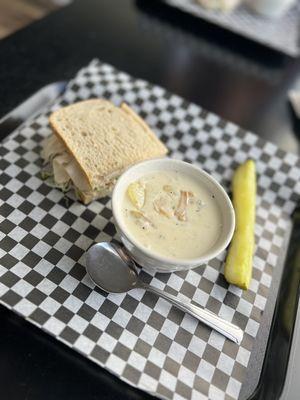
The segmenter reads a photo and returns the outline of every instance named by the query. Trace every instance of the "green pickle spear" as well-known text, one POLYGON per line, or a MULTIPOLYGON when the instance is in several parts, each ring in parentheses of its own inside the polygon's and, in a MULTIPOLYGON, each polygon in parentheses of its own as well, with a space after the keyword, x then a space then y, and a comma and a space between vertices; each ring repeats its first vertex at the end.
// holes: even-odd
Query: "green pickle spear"
POLYGON ((230 245, 225 264, 225 277, 228 282, 237 286, 243 289, 248 289, 251 281, 252 273, 253 256, 255 244, 255 238, 254 234, 255 224, 256 192, 256 177, 255 164, 253 160, 248 160, 238 167, 234 175, 232 187, 233 197, 233 205, 235 210, 236 222, 235 231, 230 245))

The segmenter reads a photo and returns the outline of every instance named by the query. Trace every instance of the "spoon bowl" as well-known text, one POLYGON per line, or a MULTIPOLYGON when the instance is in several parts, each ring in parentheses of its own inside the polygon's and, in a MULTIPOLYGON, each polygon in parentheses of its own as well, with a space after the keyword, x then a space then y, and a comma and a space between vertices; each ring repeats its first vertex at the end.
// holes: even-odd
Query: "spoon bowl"
POLYGON ((123 293, 137 287, 138 277, 137 269, 133 261, 128 256, 121 247, 111 243, 101 242, 90 247, 86 254, 86 269, 92 281, 103 290, 108 293, 123 293))

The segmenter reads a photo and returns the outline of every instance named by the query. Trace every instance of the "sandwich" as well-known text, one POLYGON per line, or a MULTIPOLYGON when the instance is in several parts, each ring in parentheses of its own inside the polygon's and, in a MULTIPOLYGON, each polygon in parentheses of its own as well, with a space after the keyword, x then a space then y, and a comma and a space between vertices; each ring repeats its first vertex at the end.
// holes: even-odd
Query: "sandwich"
POLYGON ((112 190, 118 177, 128 167, 140 161, 165 156, 167 149, 150 128, 127 104, 123 103, 118 107, 103 99, 92 99, 83 101, 61 108, 50 115, 49 120, 53 133, 44 141, 41 155, 45 164, 45 168, 42 174, 43 178, 65 192, 73 189, 78 199, 87 204, 93 200, 108 195, 112 190))
POLYGON ((215 10, 225 12, 230 12, 234 10, 239 4, 242 0, 198 0, 198 3, 202 6, 207 9, 215 10))

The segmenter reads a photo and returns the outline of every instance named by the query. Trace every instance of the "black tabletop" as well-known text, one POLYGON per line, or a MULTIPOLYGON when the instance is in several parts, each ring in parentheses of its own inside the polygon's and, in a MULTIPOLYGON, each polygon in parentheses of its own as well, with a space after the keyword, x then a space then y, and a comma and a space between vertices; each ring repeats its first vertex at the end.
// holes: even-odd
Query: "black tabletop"
MULTIPOLYGON (((276 143, 282 148, 296 153, 300 152, 299 140, 300 136, 299 122, 295 118, 287 101, 287 92, 300 76, 300 60, 280 54, 166 6, 158 1, 108 0, 78 0, 69 6, 22 30, 0 42, 0 117, 42 86, 55 81, 69 79, 83 66, 96 57, 136 76, 160 85, 276 143)), ((32 400, 65 399, 146 399, 151 397, 127 385, 6 309, 0 306, 0 377, 1 399, 25 399, 32 400)))

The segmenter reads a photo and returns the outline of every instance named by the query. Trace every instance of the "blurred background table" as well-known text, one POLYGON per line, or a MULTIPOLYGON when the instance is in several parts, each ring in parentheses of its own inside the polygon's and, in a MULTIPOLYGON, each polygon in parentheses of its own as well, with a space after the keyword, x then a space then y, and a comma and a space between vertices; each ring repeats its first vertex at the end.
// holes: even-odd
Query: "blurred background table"
POLYGON ((53 11, 65 5, 69 4, 71 0, 0 0, 0 39, 5 37, 26 26, 34 21, 42 18, 53 11))
MULTIPOLYGON (((275 52, 205 22, 172 9, 156 0, 143 1, 125 0, 78 0, 0 41, 0 117, 5 114, 42 86, 55 81, 70 79, 80 68, 96 57, 133 75, 160 85, 181 96, 276 143, 283 149, 300 154, 300 124, 295 118, 287 101, 287 92, 300 77, 300 59, 294 59, 275 52)), ((0 307, 1 330, 0 351, 0 376, 1 398, 6 399, 50 399, 147 399, 151 396, 133 389, 4 308, 0 307)))

